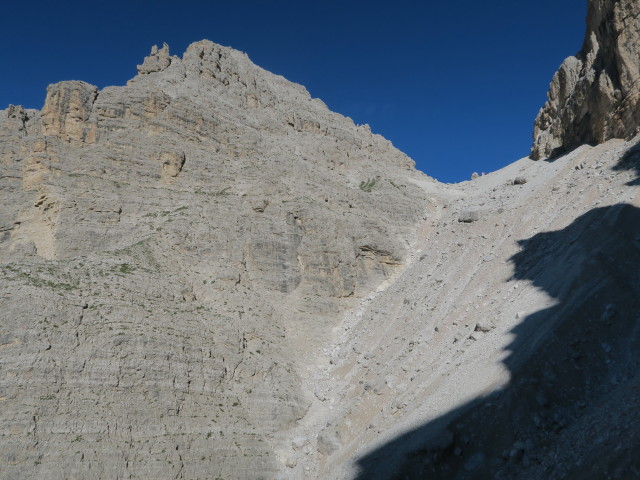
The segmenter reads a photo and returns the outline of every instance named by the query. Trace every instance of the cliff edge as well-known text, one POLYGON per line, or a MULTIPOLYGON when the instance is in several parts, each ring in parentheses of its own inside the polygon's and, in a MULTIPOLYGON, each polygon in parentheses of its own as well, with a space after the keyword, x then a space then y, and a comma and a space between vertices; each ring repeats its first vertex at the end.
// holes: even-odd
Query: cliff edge
POLYGON ((554 158, 583 144, 599 144, 613 138, 629 139, 638 133, 640 126, 640 25, 640 3, 634 0, 594 0, 589 3, 586 34, 582 49, 577 55, 567 58, 554 76, 549 88, 548 99, 536 118, 533 132, 534 142, 531 154, 532 159, 554 158))

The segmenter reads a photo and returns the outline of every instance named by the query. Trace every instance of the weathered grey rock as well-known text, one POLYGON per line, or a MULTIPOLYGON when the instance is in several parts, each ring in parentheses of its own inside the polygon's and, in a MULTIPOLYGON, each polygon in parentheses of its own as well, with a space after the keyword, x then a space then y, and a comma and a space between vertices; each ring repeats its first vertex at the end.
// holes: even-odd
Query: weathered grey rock
POLYGON ((309 444, 310 443, 308 438, 304 437, 297 437, 292 440, 292 446, 294 450, 299 450, 303 448, 309 444))
POLYGON ((477 323, 474 329, 474 331, 478 332, 482 332, 485 333, 490 331, 494 329, 495 325, 489 322, 483 321, 477 323))
POLYGON ((166 179, 166 178, 175 177, 181 172, 185 162, 185 156, 184 152, 161 152, 160 156, 160 160, 162 164, 162 177, 166 179))
POLYGON ((9 105, 7 112, 7 116, 8 120, 7 125, 8 129, 13 130, 25 135, 27 134, 26 127, 27 122, 29 118, 28 114, 22 106, 9 105))
POLYGON ((158 49, 157 45, 153 45, 149 56, 145 57, 143 64, 137 66, 137 69, 140 74, 146 74, 158 72, 165 70, 171 63, 171 58, 169 54, 169 47, 165 42, 162 48, 158 49))
POLYGON ((525 177, 519 176, 520 177, 516 177, 513 182, 514 185, 523 185, 527 183, 527 179, 525 177))
POLYGON ((474 211, 464 211, 462 212, 461 212, 458 218, 458 222, 463 223, 471 223, 475 222, 479 220, 479 217, 478 212, 474 211))
POLYGON ((535 121, 533 137, 534 141, 531 157, 537 159, 555 157, 585 143, 601 143, 612 138, 630 138, 638 133, 640 125, 640 33, 640 4, 635 0, 591 0, 589 4, 586 35, 581 51, 574 57, 567 58, 554 76, 549 89, 548 99, 535 121))
POLYGON ((340 448, 341 444, 340 438, 340 434, 334 427, 328 426, 319 433, 317 440, 317 448, 318 452, 324 455, 330 455, 334 452, 340 448))
POLYGON ((71 143, 93 143, 95 139, 95 124, 88 121, 91 114, 98 90, 95 86, 79 81, 69 81, 50 85, 47 90, 47 96, 41 114, 44 136, 54 136, 71 143))
MULTIPOLYGON (((297 462, 297 456, 276 453, 276 448, 292 448, 288 433, 307 412, 314 395, 304 389, 299 372, 305 372, 345 311, 402 269, 410 243, 426 206, 426 193, 416 184, 433 181, 415 171, 412 161, 381 137, 333 112, 302 87, 256 67, 244 54, 203 40, 190 46, 182 58, 169 57, 168 47, 153 51, 127 86, 98 88, 78 80, 50 85, 42 111, 11 107, 0 115, 0 303, 0 364, 0 478, 258 478, 275 478, 297 462), (380 178, 371 193, 360 190, 360 181, 380 178)), ((335 448, 332 437, 319 442, 324 452, 335 448)))

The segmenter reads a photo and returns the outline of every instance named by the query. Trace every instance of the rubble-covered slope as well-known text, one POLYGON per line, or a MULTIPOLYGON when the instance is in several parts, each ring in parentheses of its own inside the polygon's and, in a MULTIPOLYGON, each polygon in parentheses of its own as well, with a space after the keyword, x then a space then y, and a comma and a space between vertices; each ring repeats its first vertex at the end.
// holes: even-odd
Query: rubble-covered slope
POLYGON ((324 400, 327 421, 319 427, 333 442, 329 457, 320 461, 318 478, 399 479, 557 479, 635 478, 640 471, 638 407, 640 332, 638 295, 640 291, 640 201, 636 185, 637 171, 620 168, 640 138, 630 142, 614 140, 594 148, 583 147, 551 163, 523 159, 501 170, 431 195, 433 206, 420 232, 413 261, 390 287, 366 299, 345 321, 332 346, 326 349, 327 369, 311 382, 324 400))

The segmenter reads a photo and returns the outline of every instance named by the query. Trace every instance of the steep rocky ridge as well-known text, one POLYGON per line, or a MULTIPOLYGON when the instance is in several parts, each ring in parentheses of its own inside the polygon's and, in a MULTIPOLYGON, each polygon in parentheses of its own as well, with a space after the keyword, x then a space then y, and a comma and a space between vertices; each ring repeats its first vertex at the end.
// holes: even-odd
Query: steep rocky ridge
POLYGON ((634 0, 591 0, 589 4, 586 35, 581 51, 576 55, 565 60, 551 82, 547 101, 536 119, 534 129, 534 143, 531 155, 533 159, 556 157, 583 144, 598 144, 613 138, 630 139, 639 132, 640 124, 640 27, 640 4, 634 0))
POLYGON ((325 341, 341 312, 403 269, 416 227, 426 208, 426 194, 415 182, 433 182, 413 168, 413 162, 381 137, 335 113, 300 87, 253 65, 245 54, 205 41, 192 44, 181 58, 169 56, 168 47, 154 48, 127 86, 101 89, 77 80, 50 85, 42 112, 13 106, 0 114, 1 210, 0 217, 2 276, 2 427, 0 455, 2 478, 147 478, 151 476, 189 478, 272 478, 285 466, 274 450, 280 437, 307 412, 312 398, 301 387, 300 377, 313 362, 312 352, 325 341))

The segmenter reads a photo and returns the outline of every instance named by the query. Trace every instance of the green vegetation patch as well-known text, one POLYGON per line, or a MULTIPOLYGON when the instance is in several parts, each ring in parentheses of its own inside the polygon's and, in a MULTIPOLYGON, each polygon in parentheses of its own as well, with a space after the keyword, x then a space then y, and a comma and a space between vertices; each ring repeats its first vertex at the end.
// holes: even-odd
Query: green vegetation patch
POLYGON ((362 191, 370 193, 378 182, 377 178, 369 178, 371 179, 364 180, 360 182, 359 187, 362 191))

